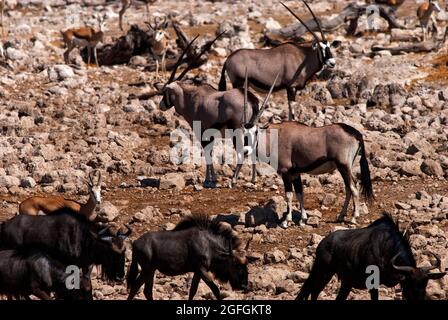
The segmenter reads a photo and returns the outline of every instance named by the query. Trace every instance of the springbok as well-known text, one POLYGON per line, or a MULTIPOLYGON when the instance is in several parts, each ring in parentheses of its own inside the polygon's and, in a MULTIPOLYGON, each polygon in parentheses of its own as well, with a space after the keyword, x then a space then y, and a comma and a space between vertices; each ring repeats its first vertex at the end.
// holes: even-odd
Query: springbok
POLYGON ((167 38, 168 36, 166 32, 164 31, 168 26, 167 18, 161 19, 163 18, 157 19, 159 18, 155 16, 153 20, 154 24, 147 22, 148 26, 152 29, 153 35, 150 41, 150 51, 153 58, 156 62, 156 77, 158 77, 159 67, 159 59, 161 62, 162 74, 166 73, 166 64, 165 59, 168 46, 167 45, 167 38))
MULTIPOLYGON (((122 21, 123 17, 126 11, 131 5, 132 0, 121 0, 122 7, 119 12, 119 26, 121 31, 123 31, 122 21)), ((158 0, 139 0, 145 3, 146 9, 146 17, 148 20, 149 16, 149 4, 155 3, 158 0)))
MULTIPOLYGON (((340 173, 344 182, 346 195, 344 204, 338 216, 337 220, 341 222, 345 217, 351 197, 353 196, 354 213, 351 223, 356 224, 356 219, 359 215, 359 194, 355 184, 352 169, 356 156, 360 153, 361 181, 361 187, 362 195, 367 199, 373 199, 374 197, 370 176, 369 166, 366 155, 364 141, 361 133, 351 126, 341 123, 318 127, 312 127, 296 122, 285 122, 278 124, 270 124, 264 127, 260 127, 257 122, 250 121, 243 126, 244 134, 253 137, 251 149, 258 152, 260 160, 269 159, 270 163, 282 177, 287 199, 287 217, 282 223, 282 227, 287 228, 292 216, 293 186, 300 205, 301 216, 300 223, 302 225, 307 216, 304 206, 303 188, 301 178, 302 172, 316 175, 333 172, 336 168, 340 173), (271 134, 277 137, 277 152, 271 153, 270 142, 276 140, 271 138, 271 134)), ((236 184, 241 164, 237 164, 232 184, 236 184)), ((254 119, 260 119, 261 114, 258 114, 254 119)), ((248 85, 245 85, 246 92, 248 85)), ((259 111, 263 112, 263 108, 259 111)))
MULTIPOLYGON (((238 129, 232 137, 235 148, 237 152, 237 162, 242 164, 244 160, 243 139, 241 127, 246 119, 250 119, 253 121, 259 121, 255 116, 258 112, 259 108, 259 103, 257 97, 253 94, 249 92, 245 92, 241 89, 234 89, 227 91, 219 91, 207 84, 194 85, 181 81, 184 75, 190 70, 192 65, 200 58, 197 56, 175 81, 174 78, 178 64, 178 62, 173 70, 169 80, 160 91, 163 97, 160 103, 160 109, 165 111, 173 107, 178 114, 182 115, 192 128, 194 128, 194 122, 200 122, 200 136, 195 137, 200 141, 204 150, 210 150, 210 152, 205 151, 206 163, 206 175, 204 187, 208 188, 212 188, 216 187, 216 177, 212 161, 213 138, 209 139, 202 138, 204 133, 207 129, 215 129, 223 131, 225 129, 233 130, 238 129), (243 114, 243 105, 249 104, 250 107, 243 114)), ((256 164, 252 162, 252 181, 255 182, 256 178, 256 164)), ((195 37, 184 52, 184 54, 195 40, 195 37)), ((267 100, 266 98, 261 108, 265 108, 267 100)), ((212 43, 220 37, 220 35, 212 41, 212 43)), ((178 61, 182 60, 182 55, 178 61)))
POLYGON ((90 172, 88 183, 89 197, 86 203, 82 204, 74 200, 66 199, 60 196, 46 196, 48 197, 34 196, 29 198, 20 203, 19 208, 19 214, 28 215, 38 215, 40 211, 48 215, 59 211, 64 208, 69 209, 86 217, 88 220, 92 221, 96 218, 95 209, 101 202, 101 186, 102 180, 101 173, 99 170, 94 173, 90 172), (98 176, 95 183, 93 176, 98 176))
POLYGON ((426 41, 427 38, 429 21, 431 21, 433 25, 433 27, 436 27, 437 23, 434 17, 433 12, 440 12, 441 10, 437 2, 438 1, 428 0, 428 2, 425 2, 420 5, 417 10, 417 14, 423 34, 423 41, 426 41))
POLYGON ((88 60, 87 65, 90 65, 92 50, 93 49, 94 58, 97 67, 99 66, 97 56, 97 46, 99 42, 103 42, 104 36, 104 27, 106 23, 106 15, 102 16, 98 16, 97 18, 99 25, 99 31, 96 31, 91 27, 72 28, 65 31, 61 32, 64 42, 67 48, 64 54, 64 60, 66 64, 69 64, 69 56, 71 51, 76 47, 81 48, 87 47, 88 51, 88 60))
POLYGON ((219 90, 226 91, 226 72, 234 88, 238 88, 242 87, 245 79, 245 68, 247 68, 249 73, 249 85, 254 89, 258 91, 268 91, 277 73, 279 73, 279 80, 274 88, 275 91, 286 89, 288 101, 289 113, 289 120, 293 120, 295 117, 292 107, 292 103, 295 99, 297 91, 304 88, 306 84, 314 75, 325 67, 334 68, 336 63, 330 48, 332 47, 336 48, 340 45, 340 41, 328 42, 320 26, 319 22, 306 2, 302 0, 308 8, 316 22, 321 34, 322 40, 292 11, 283 2, 282 5, 300 21, 314 37, 314 41, 297 43, 295 42, 287 42, 273 48, 267 49, 240 49, 231 54, 226 61, 222 69, 219 85, 219 90))

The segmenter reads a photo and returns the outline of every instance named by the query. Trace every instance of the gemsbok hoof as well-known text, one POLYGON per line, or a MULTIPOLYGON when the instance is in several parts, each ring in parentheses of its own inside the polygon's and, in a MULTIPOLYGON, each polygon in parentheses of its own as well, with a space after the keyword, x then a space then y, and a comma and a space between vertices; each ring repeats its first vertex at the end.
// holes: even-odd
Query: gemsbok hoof
POLYGON ((280 225, 283 229, 287 229, 288 227, 288 221, 284 220, 280 225))
POLYGON ((232 181, 229 181, 228 187, 232 189, 233 188, 234 188, 236 184, 232 181))
POLYGON ((336 222, 341 223, 345 222, 344 221, 344 216, 338 215, 336 219, 336 222))

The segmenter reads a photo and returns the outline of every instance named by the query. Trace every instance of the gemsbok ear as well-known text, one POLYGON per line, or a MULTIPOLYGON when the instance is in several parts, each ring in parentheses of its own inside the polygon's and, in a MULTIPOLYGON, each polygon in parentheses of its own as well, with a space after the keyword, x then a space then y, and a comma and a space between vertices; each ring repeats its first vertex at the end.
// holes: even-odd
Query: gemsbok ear
POLYGON ((338 48, 341 44, 342 42, 339 40, 334 40, 333 42, 332 40, 331 47, 336 48, 338 48))

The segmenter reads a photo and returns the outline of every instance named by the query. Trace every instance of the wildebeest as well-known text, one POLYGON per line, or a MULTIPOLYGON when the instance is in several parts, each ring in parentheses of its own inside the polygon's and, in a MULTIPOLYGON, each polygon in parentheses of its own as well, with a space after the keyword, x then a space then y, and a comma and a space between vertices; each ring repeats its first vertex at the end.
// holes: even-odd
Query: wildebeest
POLYGON ((219 280, 225 282, 229 281, 233 289, 246 289, 248 284, 248 275, 247 260, 245 256, 245 250, 241 250, 241 241, 231 227, 221 222, 212 221, 205 215, 195 215, 182 221, 171 231, 149 232, 133 242, 133 254, 127 280, 130 291, 128 299, 133 299, 143 284, 145 284, 144 293, 148 301, 153 299, 152 291, 154 274, 156 270, 170 276, 180 275, 190 272, 194 272, 189 295, 190 301, 194 297, 201 279, 209 286, 216 298, 220 299, 220 290, 213 281, 211 273, 219 280), (139 274, 139 265, 141 269, 139 274))
POLYGON ((108 226, 100 231, 99 226, 89 221, 85 217, 65 209, 48 216, 44 215, 38 216, 18 215, 0 225, 0 249, 37 248, 46 252, 63 263, 79 266, 85 275, 89 275, 90 267, 95 264, 101 265, 104 274, 109 280, 121 281, 125 274, 125 250, 124 241, 131 233, 131 228, 125 233, 120 231, 115 234, 110 233, 108 226))
POLYGON ((67 299, 92 299, 92 293, 90 280, 85 277, 80 277, 79 289, 71 289, 66 285, 71 281, 67 278, 72 274, 67 272, 67 266, 54 259, 44 252, 37 250, 4 250, 0 252, 0 294, 4 294, 10 296, 22 296, 27 297, 32 294, 41 299, 47 300, 51 299, 50 295, 53 291, 58 298, 67 299))
MULTIPOLYGON (((388 214, 383 214, 383 216, 365 228, 349 230, 339 230, 330 234, 321 241, 316 250, 316 258, 309 276, 302 287, 297 297, 298 300, 306 300, 311 294, 311 299, 316 300, 320 293, 336 273, 341 284, 336 300, 346 300, 352 288, 361 289, 366 289, 366 280, 369 275, 366 271, 367 267, 373 265, 379 268, 380 283, 390 288, 400 284, 403 290, 403 297, 407 300, 423 300, 426 295, 426 288, 428 281, 442 278, 447 272, 432 273, 428 272, 440 267, 441 262, 439 257, 435 255, 437 263, 429 267, 418 268, 409 244, 408 237, 399 232, 399 227, 388 214)), ((370 292, 372 300, 378 300, 378 288, 372 288, 370 292)))

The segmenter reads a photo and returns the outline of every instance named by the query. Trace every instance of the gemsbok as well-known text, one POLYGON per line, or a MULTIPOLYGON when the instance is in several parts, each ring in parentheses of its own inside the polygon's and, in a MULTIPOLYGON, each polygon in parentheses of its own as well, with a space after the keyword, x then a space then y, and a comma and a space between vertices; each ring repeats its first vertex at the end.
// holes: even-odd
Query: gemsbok
MULTIPOLYGON (((243 125, 244 134, 254 138, 251 149, 258 152, 258 160, 263 161, 269 160, 269 164, 275 168, 282 178, 286 194, 288 211, 286 219, 282 223, 282 227, 286 228, 292 219, 293 186, 300 205, 301 216, 300 223, 302 225, 307 216, 304 206, 303 188, 301 178, 301 173, 307 173, 315 175, 330 173, 337 169, 340 173, 344 181, 346 197, 342 208, 338 216, 337 220, 341 222, 346 214, 351 197, 353 196, 354 213, 351 223, 356 224, 356 219, 359 215, 359 194, 355 184, 355 178, 352 172, 352 168, 356 157, 360 153, 361 181, 361 187, 362 195, 367 199, 373 199, 374 197, 370 176, 370 172, 365 150, 364 141, 361 132, 346 124, 340 123, 318 127, 312 127, 296 122, 286 122, 260 127, 257 122, 249 121, 243 125), (277 141, 277 150, 271 148, 271 141, 277 141), (270 150, 274 150, 273 155, 270 150), (271 135, 275 136, 275 140, 271 135)), ((236 184, 241 164, 238 164, 231 184, 236 184)), ((260 113, 253 119, 259 119, 264 108, 260 108, 260 113)), ((244 91, 248 91, 247 84, 244 91)))
POLYGON ((19 214, 30 215, 38 215, 40 211, 48 215, 56 212, 64 208, 69 209, 84 216, 89 220, 92 221, 96 218, 95 209, 101 202, 101 188, 102 180, 100 171, 96 171, 92 176, 92 171, 89 175, 88 187, 89 193, 89 197, 86 203, 80 203, 74 200, 66 199, 61 196, 34 196, 27 199, 20 203, 19 208, 19 214), (97 179, 95 182, 93 176, 97 175, 97 179))
POLYGON ((308 81, 317 73, 325 67, 334 68, 336 63, 330 48, 332 47, 336 48, 340 45, 340 41, 328 42, 322 30, 319 22, 313 12, 305 1, 303 1, 309 10, 317 24, 321 35, 321 39, 291 10, 287 6, 282 3, 282 5, 302 23, 313 36, 315 40, 308 42, 287 42, 273 48, 267 49, 240 49, 231 54, 226 61, 222 69, 219 85, 219 91, 226 91, 226 72, 234 88, 241 88, 245 80, 245 68, 248 68, 248 73, 249 85, 254 89, 261 92, 268 91, 277 74, 279 73, 279 80, 273 90, 276 91, 286 89, 289 109, 289 120, 293 120, 295 117, 292 106, 292 103, 295 99, 297 91, 303 89, 308 81))
MULTIPOLYGON (((181 81, 184 75, 190 70, 192 65, 200 58, 197 56, 175 81, 174 78, 178 64, 176 64, 168 81, 160 91, 163 97, 160 103, 160 109, 164 111, 174 107, 176 112, 184 117, 193 130, 195 121, 200 123, 200 136, 195 136, 200 142, 205 152, 206 162, 206 175, 204 187, 208 188, 212 188, 216 187, 216 177, 212 160, 212 153, 214 137, 207 139, 203 138, 205 132, 209 129, 221 130, 221 134, 226 129, 234 130, 232 137, 235 148, 237 152, 237 163, 243 163, 244 157, 242 129, 241 128, 245 119, 250 119, 253 121, 259 121, 254 115, 258 114, 259 104, 257 97, 253 94, 249 92, 245 92, 240 88, 227 91, 219 91, 208 84, 193 85, 186 82, 181 81), (243 105, 248 104, 250 106, 243 114, 243 105)), ((256 164, 252 162, 252 181, 255 182, 256 178, 256 164)), ((267 100, 266 98, 261 108, 265 108, 267 100)), ((190 46, 196 38, 188 45, 190 46)), ((219 35, 213 42, 221 36, 219 35)), ((181 61, 182 55, 178 61, 181 61)), ((187 48, 184 53, 189 49, 187 48)))

